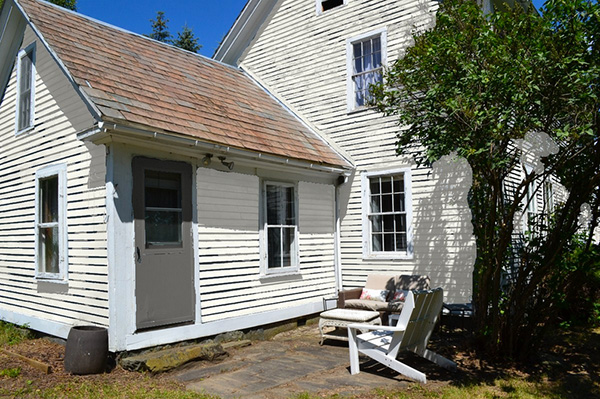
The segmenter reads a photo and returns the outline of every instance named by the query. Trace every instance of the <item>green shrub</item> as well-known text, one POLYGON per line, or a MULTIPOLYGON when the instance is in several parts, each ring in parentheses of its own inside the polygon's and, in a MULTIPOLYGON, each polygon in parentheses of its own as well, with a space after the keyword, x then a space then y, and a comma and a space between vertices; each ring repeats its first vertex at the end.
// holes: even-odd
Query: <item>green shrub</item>
POLYGON ((0 320, 0 345, 13 345, 32 338, 31 332, 24 326, 20 327, 10 323, 5 322, 0 320))

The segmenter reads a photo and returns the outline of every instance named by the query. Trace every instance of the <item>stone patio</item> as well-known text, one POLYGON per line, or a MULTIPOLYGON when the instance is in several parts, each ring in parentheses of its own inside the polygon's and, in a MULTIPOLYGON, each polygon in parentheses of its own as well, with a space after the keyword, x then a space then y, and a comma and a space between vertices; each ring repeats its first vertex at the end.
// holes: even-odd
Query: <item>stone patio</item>
MULTIPOLYGON (((366 363, 366 357, 361 364, 361 374, 350 376, 347 343, 326 339, 324 346, 319 346, 320 335, 317 325, 303 327, 280 334, 268 341, 254 341, 251 346, 233 349, 228 357, 218 362, 203 361, 190 363, 177 370, 170 372, 171 376, 185 383, 190 390, 218 396, 224 399, 233 398, 251 398, 262 399, 287 398, 303 392, 314 394, 348 394, 365 393, 377 388, 397 388, 415 383, 376 363, 366 363)), ((417 357, 406 354, 407 362, 426 372, 431 383, 447 383, 455 377, 451 373, 417 357)))

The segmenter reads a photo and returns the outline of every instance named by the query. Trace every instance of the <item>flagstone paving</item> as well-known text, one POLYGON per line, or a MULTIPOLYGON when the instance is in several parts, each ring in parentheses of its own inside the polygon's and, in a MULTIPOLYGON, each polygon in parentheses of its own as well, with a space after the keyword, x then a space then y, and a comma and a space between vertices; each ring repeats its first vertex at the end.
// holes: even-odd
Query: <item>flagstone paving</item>
MULTIPOLYGON (((376 388, 399 388, 414 383, 400 375, 375 363, 367 363, 365 358, 361 364, 361 374, 350 375, 347 343, 336 341, 326 340, 324 346, 319 346, 319 333, 316 326, 308 326, 281 334, 269 341, 255 341, 251 346, 233 350, 229 357, 217 363, 211 362, 197 362, 189 364, 182 369, 172 372, 173 376, 187 385, 188 389, 200 392, 219 396, 224 399, 235 398, 265 399, 286 398, 304 392, 315 394, 347 394, 370 391, 376 388)), ((409 358, 417 366, 430 370, 430 366, 418 359, 409 358)), ((433 371, 438 379, 449 380, 451 376, 433 371)))

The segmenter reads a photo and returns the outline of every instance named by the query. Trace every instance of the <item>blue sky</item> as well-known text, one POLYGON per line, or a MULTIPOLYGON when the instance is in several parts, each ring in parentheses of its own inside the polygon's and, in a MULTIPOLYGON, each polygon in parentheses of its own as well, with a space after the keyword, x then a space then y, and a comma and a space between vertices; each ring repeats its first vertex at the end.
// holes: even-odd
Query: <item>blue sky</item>
MULTIPOLYGON (((77 6, 78 12, 97 19, 139 34, 147 34, 151 32, 151 25, 150 20, 156 18, 156 11, 164 11, 166 16, 169 20, 169 30, 173 36, 186 24, 193 30, 203 47, 199 53, 210 57, 241 11, 246 3, 246 0, 219 0, 213 1, 201 0, 77 0, 77 6)), ((539 8, 543 4, 543 0, 534 0, 534 5, 539 8)))
POLYGON ((210 57, 241 11, 246 3, 246 0, 219 0, 213 1, 201 0, 77 0, 77 12, 139 34, 147 34, 151 32, 151 19, 155 19, 157 11, 164 11, 166 16, 169 20, 169 30, 173 36, 186 24, 190 27, 203 46, 199 53, 210 57))

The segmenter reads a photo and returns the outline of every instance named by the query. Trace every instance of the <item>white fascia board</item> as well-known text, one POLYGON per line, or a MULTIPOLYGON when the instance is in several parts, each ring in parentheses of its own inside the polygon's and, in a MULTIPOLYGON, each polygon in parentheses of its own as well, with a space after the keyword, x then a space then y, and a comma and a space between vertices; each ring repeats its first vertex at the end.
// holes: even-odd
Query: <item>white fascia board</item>
MULTIPOLYGON (((36 27, 20 4, 15 0, 15 4, 26 21, 35 34, 57 64, 82 100, 94 118, 99 121, 101 118, 101 113, 94 103, 80 88, 80 87, 75 81, 73 77, 70 73, 67 68, 45 39, 41 32, 36 27)), ((69 10, 64 10, 78 15, 80 15, 69 10)))
POLYGON ((14 65, 18 51, 22 42, 26 24, 26 20, 18 13, 13 0, 6 0, 3 5, 0 16, 0 60, 4 60, 0 67, 0 103, 2 102, 14 65))
POLYGON ((260 30, 260 29, 271 13, 281 0, 248 0, 244 8, 225 37, 219 45, 212 57, 214 59, 231 65, 235 65, 241 56, 260 30))
POLYGON ((208 153, 220 154, 239 158, 262 166, 275 165, 319 173, 342 175, 349 175, 353 169, 350 165, 344 166, 339 165, 333 166, 319 164, 314 162, 288 158, 266 153, 261 153, 195 139, 191 137, 185 137, 167 133, 154 131, 136 127, 132 127, 112 122, 101 122, 96 126, 77 134, 78 140, 89 141, 95 144, 105 144, 112 141, 124 141, 129 140, 144 146, 154 146, 164 150, 167 146, 171 146, 182 151, 191 150, 197 155, 208 153))

